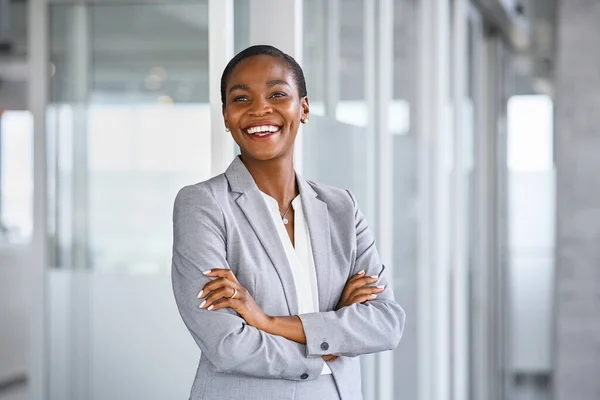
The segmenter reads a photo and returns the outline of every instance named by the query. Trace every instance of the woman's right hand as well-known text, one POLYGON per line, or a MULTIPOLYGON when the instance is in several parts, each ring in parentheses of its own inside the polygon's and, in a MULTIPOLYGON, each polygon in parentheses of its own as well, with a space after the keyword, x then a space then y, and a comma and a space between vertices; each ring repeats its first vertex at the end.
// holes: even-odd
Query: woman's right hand
MULTIPOLYGON (((385 288, 384 286, 366 286, 375 282, 380 278, 377 276, 365 276, 365 271, 361 271, 349 279, 345 286, 340 299, 336 307, 337 310, 350 305, 358 303, 362 303, 376 298, 378 293, 382 292, 385 288)), ((336 355, 323 355, 322 360, 329 362, 333 362, 340 358, 336 355)))
POLYGON ((350 278, 344 288, 340 299, 336 307, 336 311, 344 307, 359 303, 363 303, 369 300, 372 300, 376 298, 378 293, 382 292, 386 288, 383 286, 366 286, 376 282, 380 278, 377 276, 364 276, 366 271, 361 271, 350 278))

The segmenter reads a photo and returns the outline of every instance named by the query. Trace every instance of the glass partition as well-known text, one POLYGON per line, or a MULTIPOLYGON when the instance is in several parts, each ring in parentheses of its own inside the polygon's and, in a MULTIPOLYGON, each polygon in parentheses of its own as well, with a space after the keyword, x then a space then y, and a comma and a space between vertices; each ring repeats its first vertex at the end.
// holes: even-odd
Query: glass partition
POLYGON ((170 281, 173 203, 179 188, 210 178, 211 148, 208 63, 208 0, 197 1, 49 3, 49 23, 50 89, 47 110, 47 130, 49 150, 49 199, 51 266, 48 276, 48 397, 53 400, 80 399, 164 399, 187 398, 199 356, 199 350, 180 318, 173 297, 170 281))
POLYGON ((171 2, 164 4, 133 4, 53 5, 51 9, 51 48, 52 76, 48 123, 54 155, 54 193, 52 238, 55 245, 54 263, 57 267, 115 272, 151 273, 170 269, 171 213, 174 196, 181 186, 208 178, 210 166, 210 130, 208 96, 208 1, 193 2, 171 2))
POLYGON ((29 111, 0 111, 0 243, 26 243, 30 241, 33 228, 33 117, 29 111))

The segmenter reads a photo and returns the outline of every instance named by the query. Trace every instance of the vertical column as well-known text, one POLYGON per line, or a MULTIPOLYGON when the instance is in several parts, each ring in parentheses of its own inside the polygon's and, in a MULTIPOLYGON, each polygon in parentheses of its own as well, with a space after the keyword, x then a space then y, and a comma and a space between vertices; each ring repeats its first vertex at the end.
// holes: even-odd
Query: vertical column
MULTIPOLYGON (((90 191, 89 179, 88 126, 90 103, 90 91, 92 76, 92 53, 90 23, 91 12, 88 3, 72 4, 69 15, 68 66, 71 77, 70 96, 72 103, 72 128, 73 142, 72 155, 73 165, 71 178, 72 186, 72 257, 71 268, 77 271, 94 269, 90 255, 89 231, 90 227, 89 199, 90 191)), ((69 334, 70 346, 68 379, 71 399, 90 398, 92 367, 90 360, 92 351, 91 283, 89 273, 74 273, 74 284, 70 285, 71 299, 69 321, 69 334)))
MULTIPOLYGON (((376 62, 376 0, 365 0, 363 4, 364 16, 364 36, 363 59, 365 71, 364 78, 364 89, 368 120, 366 131, 368 136, 367 147, 365 157, 368 158, 367 166, 369 169, 367 173, 367 177, 375 177, 376 164, 375 143, 375 122, 377 111, 376 103, 375 99, 376 95, 376 85, 378 72, 376 62)), ((371 194, 368 203, 362 206, 365 214, 373 224, 372 229, 376 228, 375 212, 376 208, 375 200, 376 196, 376 184, 375 179, 367 179, 367 193, 371 194)))
MULTIPOLYGON (((376 209, 378 249, 379 249, 383 264, 391 265, 393 258, 393 220, 393 168, 392 151, 393 147, 389 123, 390 118, 389 112, 393 96, 393 81, 394 47, 393 43, 394 31, 394 0, 378 0, 376 16, 376 52, 375 56, 377 73, 376 77, 375 110, 374 119, 377 162, 375 166, 376 180, 377 205, 376 209)), ((394 365, 392 352, 384 352, 377 355, 378 399, 383 400, 392 400, 394 396, 394 365)), ((390 284, 394 283, 394 267, 386 271, 390 284)))
POLYGON ((495 272, 493 290, 495 297, 495 307, 498 316, 497 320, 496 345, 495 373, 498 378, 498 387, 499 399, 514 398, 509 389, 512 385, 510 378, 506 372, 511 364, 510 350, 511 327, 510 302, 508 256, 508 202, 509 196, 507 160, 508 156, 507 121, 507 105, 509 97, 514 93, 514 74, 511 68, 512 63, 509 57, 510 53, 505 42, 498 37, 495 41, 495 56, 496 62, 499 66, 496 78, 497 92, 496 114, 497 176, 496 185, 498 196, 497 215, 498 221, 496 229, 497 261, 495 272))
POLYGON ((466 136, 468 132, 465 117, 465 103, 467 98, 468 24, 468 8, 469 4, 467 0, 453 0, 452 22, 452 74, 453 90, 452 97, 454 114, 453 155, 453 165, 451 179, 451 191, 452 197, 451 210, 452 298, 452 379, 453 399, 464 399, 468 398, 469 348, 468 344, 469 328, 469 281, 467 243, 469 217, 465 206, 467 200, 466 191, 468 175, 465 160, 469 155, 464 153, 466 136))
POLYGON ((433 236, 432 199, 433 188, 431 183, 432 171, 432 130, 433 120, 430 108, 433 94, 433 86, 431 78, 434 72, 433 55, 431 48, 435 36, 431 30, 434 1, 430 0, 420 0, 418 4, 419 21, 418 26, 418 40, 417 47, 418 55, 417 68, 418 72, 417 95, 417 113, 416 130, 418 155, 417 168, 418 196, 420 229, 418 231, 418 258, 419 265, 417 269, 417 308, 418 312, 414 319, 417 324, 418 342, 418 400, 433 400, 433 392, 431 383, 434 379, 433 369, 434 365, 433 336, 434 328, 432 283, 433 271, 433 257, 431 249, 431 240, 433 236))
MULTIPOLYGON (((250 0, 250 45, 265 44, 273 45, 296 59, 296 60, 302 66, 302 56, 303 42, 302 38, 303 18, 303 0, 250 0), (268 24, 263 22, 268 20, 268 24), (284 19, 280 16, 286 16, 284 19)), ((303 136, 299 134, 296 140, 295 147, 295 169, 302 175, 303 136)))
POLYGON ((210 87, 209 92, 211 115, 210 127, 211 131, 211 175, 213 176, 224 172, 234 156, 234 143, 230 134, 225 131, 222 114, 222 104, 220 90, 220 81, 223 70, 234 54, 234 25, 233 0, 209 0, 209 81, 210 87))
POLYGON ((88 135, 89 89, 90 89, 91 71, 90 65, 91 55, 88 9, 87 4, 76 4, 71 6, 69 26, 70 31, 67 54, 69 58, 68 62, 69 74, 71 78, 70 95, 73 106, 73 137, 72 200, 73 208, 72 231, 72 259, 71 268, 76 270, 93 268, 89 255, 89 197, 88 135))
POLYGON ((325 35, 324 39, 325 81, 326 88, 324 95, 325 115, 336 120, 336 112, 340 94, 340 32, 341 28, 339 0, 329 0, 323 3, 324 11, 325 35))
POLYGON ((491 340, 491 333, 496 330, 496 314, 493 309, 495 304, 492 287, 494 283, 493 272, 497 266, 494 249, 495 243, 494 229, 497 225, 495 208, 497 194, 494 189, 496 180, 496 150, 495 106, 497 91, 495 83, 496 71, 496 64, 490 52, 493 38, 489 37, 484 38, 480 21, 476 26, 476 36, 480 37, 475 48, 476 70, 475 77, 476 81, 474 103, 478 105, 475 131, 480 133, 476 135, 476 160, 477 170, 475 176, 476 181, 477 225, 475 234, 479 241, 479 246, 475 250, 475 265, 477 270, 473 277, 473 334, 471 350, 473 352, 472 381, 473 396, 478 399, 483 398, 493 400, 497 399, 493 386, 493 374, 490 366, 493 359, 493 349, 497 347, 497 342, 491 340))
POLYGON ((45 282, 47 259, 47 173, 45 119, 47 98, 48 70, 47 62, 48 56, 47 38, 48 34, 48 11, 47 0, 30 0, 28 12, 28 57, 29 67, 28 106, 33 115, 34 123, 34 220, 31 259, 27 273, 30 293, 35 293, 36 300, 29 303, 30 324, 29 328, 28 381, 28 398, 32 400, 40 400, 46 397, 46 353, 45 348, 47 304, 47 295, 45 282))
POLYGON ((419 370, 419 399, 424 400, 445 400, 451 397, 450 348, 450 278, 449 261, 450 257, 449 236, 449 168, 452 145, 450 124, 449 63, 449 5, 447 0, 420 0, 419 47, 418 121, 419 173, 419 218, 421 222, 419 238, 418 299, 418 322, 420 363, 419 370))
POLYGON ((451 350, 450 344, 451 326, 451 317, 448 305, 451 300, 450 291, 450 220, 449 203, 450 193, 449 174, 452 163, 452 147, 451 108, 449 87, 450 59, 450 17, 449 2, 445 0, 434 0, 432 20, 433 40, 432 44, 434 69, 432 78, 433 82, 432 100, 433 108, 430 117, 434 119, 432 129, 433 156, 432 161, 432 199, 433 213, 432 228, 433 238, 431 250, 433 254, 432 295, 434 325, 433 352, 434 385, 433 390, 433 400, 443 400, 451 398, 451 372, 450 368, 451 350))
MULTIPOLYGON (((367 127, 368 145, 365 154, 368 159, 367 165, 369 169, 367 176, 371 178, 367 180, 367 193, 371 194, 369 201, 366 205, 368 209, 363 210, 371 222, 371 228, 376 231, 378 224, 376 217, 377 203, 376 205, 377 194, 376 189, 378 185, 375 179, 378 168, 376 164, 376 124, 377 106, 376 102, 377 90, 376 86, 378 73, 376 56, 377 52, 376 46, 377 40, 377 0, 364 0, 364 54, 365 76, 365 96, 368 112, 368 123, 367 127)), ((362 387, 363 395, 365 400, 377 400, 377 355, 363 355, 361 359, 362 387)))
POLYGON ((600 259, 600 207, 600 189, 598 174, 600 167, 600 118, 598 114, 600 107, 599 87, 600 43, 600 9, 596 1, 582 0, 571 0, 558 3, 558 29, 555 118, 555 152, 557 172, 557 187, 556 286, 555 379, 554 400, 600 398, 600 315, 598 308, 600 297, 600 269, 598 263, 600 259))

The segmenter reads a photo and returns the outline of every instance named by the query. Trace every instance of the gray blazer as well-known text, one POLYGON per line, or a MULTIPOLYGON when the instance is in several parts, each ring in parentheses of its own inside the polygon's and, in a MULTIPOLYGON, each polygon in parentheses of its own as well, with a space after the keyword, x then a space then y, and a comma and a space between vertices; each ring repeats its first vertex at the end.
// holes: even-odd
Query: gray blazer
POLYGON ((204 182, 182 188, 175 199, 173 222, 174 232, 172 279, 174 293, 181 317, 201 350, 201 357, 191 392, 191 399, 229 400, 252 399, 292 399, 298 385, 319 378, 323 365, 322 355, 335 354, 343 357, 329 364, 343 400, 362 399, 359 355, 394 349, 398 345, 406 316, 396 301, 384 273, 378 283, 387 287, 375 300, 334 311, 346 283, 351 276, 364 269, 368 275, 375 275, 380 271, 381 263, 372 233, 352 194, 347 191, 307 181, 296 175, 313 248, 318 285, 320 312, 300 315, 307 339, 305 346, 279 336, 271 335, 245 324, 244 320, 231 309, 212 311, 200 309, 197 294, 209 279, 201 272, 214 268, 230 268, 266 314, 273 316, 298 315, 297 296, 290 265, 266 205, 254 180, 240 159, 236 157, 225 173, 204 182))

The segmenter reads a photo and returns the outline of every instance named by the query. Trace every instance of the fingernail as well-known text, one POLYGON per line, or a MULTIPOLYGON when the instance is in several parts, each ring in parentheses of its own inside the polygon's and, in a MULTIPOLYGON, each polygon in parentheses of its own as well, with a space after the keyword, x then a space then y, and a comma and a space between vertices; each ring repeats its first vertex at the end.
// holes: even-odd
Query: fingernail
POLYGON ((365 272, 366 271, 362 270, 358 272, 358 275, 361 275, 365 273, 365 272))
POLYGON ((206 304, 206 300, 202 302, 199 307, 201 308, 206 304))
POLYGON ((205 275, 207 275, 211 273, 211 270, 209 270, 202 273, 205 275))
POLYGON ((376 275, 372 276, 369 277, 372 279, 378 279, 380 278, 376 275))
POLYGON ((201 290, 198 295, 197 298, 201 299, 200 298, 202 297, 203 291, 204 290, 201 290))
POLYGON ((375 294, 371 294, 372 299, 373 298, 377 298, 377 295, 375 294))
POLYGON ((377 288, 382 289, 386 288, 384 287, 386 286, 380 285, 378 286, 377 287, 377 288))
POLYGON ((213 309, 215 307, 212 305, 208 307, 208 309, 209 311, 213 309))

